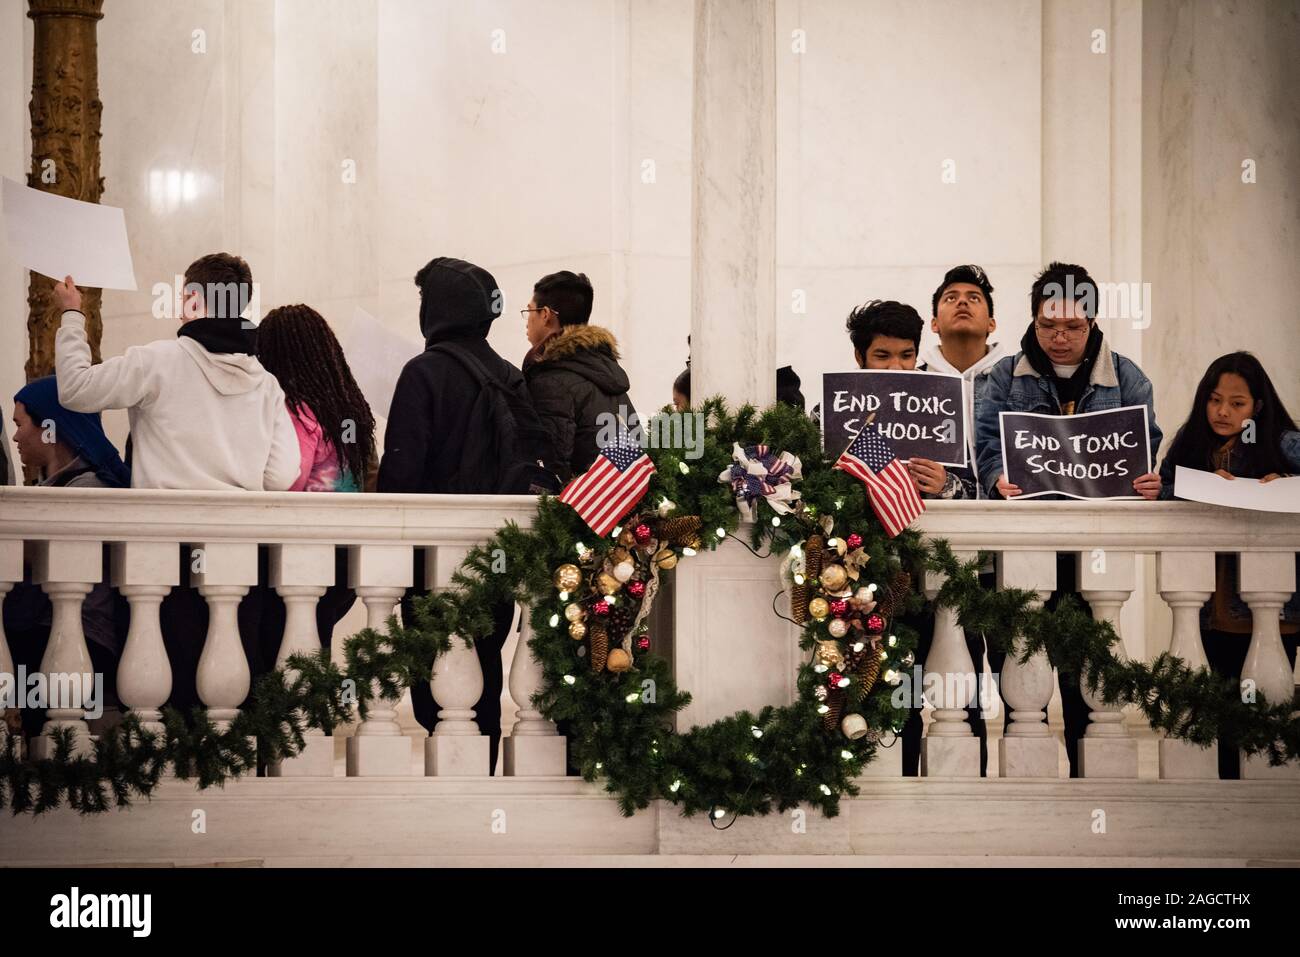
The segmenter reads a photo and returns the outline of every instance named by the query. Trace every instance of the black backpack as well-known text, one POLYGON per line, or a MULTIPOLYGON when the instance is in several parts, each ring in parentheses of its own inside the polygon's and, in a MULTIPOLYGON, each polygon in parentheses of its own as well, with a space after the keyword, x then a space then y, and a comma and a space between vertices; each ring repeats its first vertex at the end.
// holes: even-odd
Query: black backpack
POLYGON ((545 466, 545 462, 554 460, 553 442, 526 393, 514 392, 490 373, 476 357, 453 342, 442 342, 426 350, 440 352, 455 358, 479 384, 480 392, 470 420, 466 425, 468 435, 481 434, 487 441, 468 441, 456 476, 452 481, 453 491, 495 494, 524 494, 557 493, 561 487, 558 477, 545 466), (487 491, 476 481, 476 488, 464 489, 462 475, 481 477, 494 476, 494 487, 487 491))

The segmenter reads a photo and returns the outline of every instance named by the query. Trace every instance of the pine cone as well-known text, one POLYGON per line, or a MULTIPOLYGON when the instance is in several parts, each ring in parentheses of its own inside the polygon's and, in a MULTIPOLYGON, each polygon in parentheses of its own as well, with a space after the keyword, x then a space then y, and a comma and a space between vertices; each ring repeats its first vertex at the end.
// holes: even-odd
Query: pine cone
POLYGON ((699 531, 702 524, 701 516, 680 516, 663 520, 659 525, 658 536, 660 540, 676 546, 699 547, 699 531))
POLYGON ((607 661, 609 648, 609 638, 604 621, 593 620, 588 623, 588 634, 590 649, 590 664, 593 671, 600 672, 604 670, 607 661))
POLYGON ((891 581, 885 591, 884 597, 880 601, 876 610, 885 618, 893 618, 898 611, 905 608, 911 590, 912 578, 908 572, 900 571, 891 581))
POLYGON ((828 732, 835 732, 839 727, 846 696, 845 691, 841 689, 832 689, 829 693, 825 702, 829 709, 822 717, 824 729, 828 732))
POLYGON ((808 603, 811 596, 811 587, 806 584, 801 585, 796 584, 791 586, 790 595, 792 617, 798 624, 804 624, 808 618, 808 603))
POLYGON ((823 566, 823 553, 825 549, 825 539, 819 534, 812 534, 805 542, 803 548, 805 555, 805 577, 811 579, 819 575, 823 566))
POLYGON ((861 693, 864 699, 870 693, 881 672, 881 659, 878 652, 873 651, 867 655, 862 667, 856 675, 861 688, 861 693))

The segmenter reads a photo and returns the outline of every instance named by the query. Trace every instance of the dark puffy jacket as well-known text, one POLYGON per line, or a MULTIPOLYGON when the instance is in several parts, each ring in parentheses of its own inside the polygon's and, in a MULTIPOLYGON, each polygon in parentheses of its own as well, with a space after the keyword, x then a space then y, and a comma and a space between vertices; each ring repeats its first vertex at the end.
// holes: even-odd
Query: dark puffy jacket
POLYGON ((565 327, 530 353, 524 362, 524 372, 534 405, 551 434, 556 450, 556 461, 547 463, 563 482, 587 470, 599 453, 602 428, 609 420, 604 415, 620 416, 631 426, 635 412, 627 392, 629 385, 628 377, 618 363, 619 355, 615 338, 608 330, 592 325, 575 325, 565 327))
MULTIPOLYGON (((410 360, 399 375, 389 412, 377 485, 379 492, 464 493, 493 493, 497 476, 462 474, 461 462, 477 458, 471 445, 492 440, 485 430, 470 428, 481 389, 471 373, 455 357, 439 351, 427 351, 410 360)), ((522 372, 492 350, 486 339, 491 324, 501 311, 502 298, 493 276, 482 268, 460 260, 445 258, 432 261, 421 289, 420 323, 427 347, 451 341, 474 356, 506 389, 528 396, 522 372)))

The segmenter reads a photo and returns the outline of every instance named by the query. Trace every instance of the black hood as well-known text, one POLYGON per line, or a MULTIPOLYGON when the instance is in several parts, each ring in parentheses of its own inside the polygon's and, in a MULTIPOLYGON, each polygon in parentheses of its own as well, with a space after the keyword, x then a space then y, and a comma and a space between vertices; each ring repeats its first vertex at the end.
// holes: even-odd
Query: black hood
POLYGON ((502 310, 503 296, 494 277, 481 267, 459 259, 440 257, 427 264, 416 277, 421 293, 420 322, 421 331, 428 345, 450 339, 471 337, 486 338, 492 323, 502 310))

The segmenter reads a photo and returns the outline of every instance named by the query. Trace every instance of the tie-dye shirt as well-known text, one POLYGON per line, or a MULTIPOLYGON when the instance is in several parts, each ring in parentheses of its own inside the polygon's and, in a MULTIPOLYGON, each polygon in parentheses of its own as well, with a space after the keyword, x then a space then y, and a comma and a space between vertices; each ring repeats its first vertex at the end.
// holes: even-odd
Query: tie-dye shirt
POLYGON ((300 472, 297 479, 288 491, 329 492, 360 492, 360 487, 355 478, 341 463, 337 451, 324 432, 311 410, 304 405, 288 408, 296 430, 301 454, 300 472))

